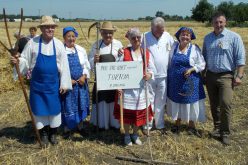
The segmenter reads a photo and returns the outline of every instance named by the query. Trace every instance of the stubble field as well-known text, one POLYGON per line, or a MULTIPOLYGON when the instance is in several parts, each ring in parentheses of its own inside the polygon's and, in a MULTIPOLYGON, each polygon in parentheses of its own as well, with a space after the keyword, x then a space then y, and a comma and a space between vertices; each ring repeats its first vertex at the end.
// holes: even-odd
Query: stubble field
MULTIPOLYGON (((90 135, 87 137, 83 137, 75 133, 71 139, 63 139, 60 131, 59 137, 60 143, 56 146, 50 146, 45 149, 40 149, 38 143, 36 142, 26 105, 19 83, 12 80, 12 67, 9 62, 9 54, 0 44, 0 164, 62 164, 68 164, 72 165, 81 164, 139 164, 133 162, 123 161, 115 159, 116 156, 125 156, 143 159, 151 159, 149 146, 146 135, 140 138, 144 142, 142 146, 133 145, 132 147, 127 147, 123 146, 123 139, 119 132, 109 131, 101 132, 97 134, 91 130, 91 126, 86 123, 87 129, 90 135)), ((172 134, 169 130, 173 122, 165 115, 166 127, 168 134, 164 135, 157 131, 153 131, 150 138, 152 155, 154 160, 171 163, 186 164, 248 164, 248 108, 247 104, 248 100, 248 81, 245 76, 242 86, 235 88, 235 92, 233 100, 232 138, 230 146, 224 146, 217 140, 210 138, 208 134, 213 128, 208 99, 206 99, 206 108, 207 122, 197 124, 197 128, 199 128, 202 134, 202 138, 187 135, 185 126, 182 127, 183 132, 179 135, 172 134)), ((211 27, 207 27, 203 24, 192 22, 168 22, 165 29, 173 36, 180 26, 188 26, 193 28, 197 38, 194 42, 202 47, 203 37, 213 29, 211 27)), ((141 32, 150 31, 150 22, 113 22, 118 29, 114 37, 122 42, 125 47, 128 43, 127 39, 124 37, 127 30, 131 27, 139 27, 141 32)), ((89 53, 90 46, 96 39, 96 31, 92 29, 88 45, 78 23, 59 23, 55 33, 56 37, 62 40, 62 28, 69 25, 75 27, 79 33, 79 37, 76 43, 86 48, 89 53)), ((234 31, 240 34, 244 42, 246 49, 246 55, 248 48, 248 28, 230 28, 234 31)), ((12 44, 14 43, 13 33, 19 29, 19 23, 9 23, 9 28, 12 44)), ((7 38, 4 27, 4 23, 0 21, 0 40, 7 45, 7 38)), ((28 34, 28 28, 31 26, 37 26, 39 23, 25 23, 22 30, 24 34, 28 34)), ((84 34, 87 36, 88 27, 93 23, 91 22, 83 23, 82 24, 84 34)))

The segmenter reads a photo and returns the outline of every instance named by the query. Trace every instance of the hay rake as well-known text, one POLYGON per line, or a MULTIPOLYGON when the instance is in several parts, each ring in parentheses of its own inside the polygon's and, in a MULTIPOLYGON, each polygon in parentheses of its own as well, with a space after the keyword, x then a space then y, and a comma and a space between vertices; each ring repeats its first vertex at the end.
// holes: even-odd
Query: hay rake
MULTIPOLYGON (((26 91, 22 76, 20 72, 19 64, 17 62, 14 66, 17 72, 19 81, 23 92, 28 109, 30 117, 31 117, 32 123, 33 128, 37 137, 37 139, 40 145, 41 148, 42 146, 41 141, 37 128, 36 128, 34 119, 29 102, 28 96, 26 91)), ((3 14, 5 26, 7 36, 9 45, 10 45, 10 48, 9 48, 1 41, 0 40, 0 44, 13 56, 17 54, 17 50, 12 47, 12 45, 9 33, 7 22, 5 11, 4 7, 3 9, 3 14)), ((20 38, 22 26, 23 16, 23 10, 21 7, 21 20, 19 28, 18 38, 20 38)))

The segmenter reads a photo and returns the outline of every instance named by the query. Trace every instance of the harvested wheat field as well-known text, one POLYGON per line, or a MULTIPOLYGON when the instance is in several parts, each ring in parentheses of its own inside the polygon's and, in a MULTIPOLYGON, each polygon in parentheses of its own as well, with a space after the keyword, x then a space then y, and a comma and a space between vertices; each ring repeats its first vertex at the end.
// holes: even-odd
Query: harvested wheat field
MULTIPOLYGON (((151 159, 149 144, 145 135, 140 138, 144 142, 142 146, 134 145, 131 147, 124 147, 122 137, 119 132, 110 131, 100 132, 97 134, 91 130, 92 126, 86 123, 87 129, 90 135, 87 137, 83 137, 79 134, 75 133, 71 139, 64 139, 61 130, 58 137, 60 142, 57 146, 50 146, 45 149, 40 149, 39 145, 36 141, 24 97, 18 81, 16 83, 12 78, 12 67, 9 62, 9 53, 0 46, 0 145, 0 164, 52 164, 56 165, 65 164, 75 165, 78 164, 114 164, 142 164, 133 162, 114 159, 117 156, 125 156, 143 159, 151 159)), ((163 135, 158 130, 151 133, 150 141, 153 160, 170 163, 185 164, 248 164, 248 108, 247 104, 248 100, 248 81, 246 77, 243 80, 243 85, 235 88, 233 103, 233 112, 231 146, 224 146, 218 141, 209 137, 209 132, 213 130, 212 118, 210 114, 208 99, 206 99, 206 105, 207 119, 206 123, 201 123, 197 125, 202 134, 202 138, 191 136, 184 131, 179 135, 174 135, 169 131, 172 124, 171 120, 165 116, 166 126, 169 134, 163 135)), ((203 37, 213 29, 200 23, 190 22, 168 22, 165 29, 173 35, 180 26, 188 26, 194 29, 197 38, 194 42, 202 48, 203 37)), ((115 38, 121 40, 124 46, 128 44, 128 40, 124 37, 126 32, 130 27, 137 26, 143 32, 150 30, 150 22, 114 22, 118 29, 115 34, 115 38)), ((89 51, 90 47, 83 36, 78 23, 59 23, 59 27, 56 29, 55 36, 62 40, 62 28, 68 25, 76 27, 80 35, 76 43, 81 45, 89 51)), ((248 28, 232 28, 232 30, 238 33, 242 36, 246 49, 246 53, 248 53, 248 28)), ((0 21, 0 40, 7 44, 7 39, 4 27, 4 23, 0 21)), ((18 30, 19 23, 9 23, 9 28, 13 45, 14 41, 13 33, 18 30)), ((25 22, 22 31, 27 34, 30 26, 39 24, 25 22)), ((92 22, 85 22, 80 24, 82 25, 85 36, 89 26, 92 22)), ((92 44, 96 39, 96 32, 92 29, 89 43, 92 44)), ((183 130, 187 127, 184 125, 183 130)))

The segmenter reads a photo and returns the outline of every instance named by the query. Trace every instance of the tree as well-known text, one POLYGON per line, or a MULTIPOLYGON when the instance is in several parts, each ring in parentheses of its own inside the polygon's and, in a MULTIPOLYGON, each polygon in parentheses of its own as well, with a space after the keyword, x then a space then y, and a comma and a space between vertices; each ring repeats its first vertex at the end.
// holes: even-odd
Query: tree
POLYGON ((205 21, 209 21, 209 22, 211 21, 211 17, 214 11, 214 6, 211 4, 207 2, 209 1, 205 0, 200 0, 198 4, 197 4, 195 8, 192 8, 192 19, 197 20, 195 21, 200 21, 204 23, 205 21))
POLYGON ((243 2, 240 3, 234 7, 234 15, 235 21, 239 23, 243 23, 248 20, 248 13, 247 15, 248 11, 248 3, 241 3, 243 2))
POLYGON ((157 11, 155 15, 157 17, 163 17, 164 15, 165 14, 161 11, 157 11))
POLYGON ((57 19, 58 18, 57 15, 53 14, 52 17, 52 18, 56 18, 57 19))
POLYGON ((217 6, 217 10, 223 12, 228 20, 233 20, 234 16, 233 18, 234 10, 234 6, 233 2, 229 1, 230 2, 222 2, 217 6))

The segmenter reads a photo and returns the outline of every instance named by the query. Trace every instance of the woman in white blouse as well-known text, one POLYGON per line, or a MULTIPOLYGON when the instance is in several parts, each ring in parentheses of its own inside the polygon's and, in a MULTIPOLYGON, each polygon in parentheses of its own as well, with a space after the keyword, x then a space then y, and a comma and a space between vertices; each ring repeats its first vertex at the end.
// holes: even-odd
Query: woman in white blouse
POLYGON ((79 131, 82 136, 87 135, 83 128, 83 122, 85 118, 89 115, 89 90, 87 82, 87 79, 90 78, 89 69, 90 71, 90 66, 87 55, 86 50, 82 47, 76 44, 75 44, 78 33, 74 27, 68 26, 63 29, 63 34, 65 47, 69 64, 70 71, 71 75, 71 81, 73 89, 62 96, 62 120, 65 130, 67 137, 74 131, 79 131))
POLYGON ((170 53, 170 58, 168 72, 168 94, 167 92, 168 100, 167 107, 168 111, 168 115, 172 117, 172 119, 176 121, 175 125, 170 129, 175 133, 179 133, 181 120, 188 122, 188 133, 192 135, 201 136, 195 127, 195 121, 205 121, 205 106, 204 102, 205 98, 205 94, 201 78, 200 73, 205 67, 205 62, 200 50, 198 46, 191 43, 191 39, 192 40, 196 38, 194 33, 192 29, 187 27, 181 27, 175 35, 179 42, 175 42, 170 53))

